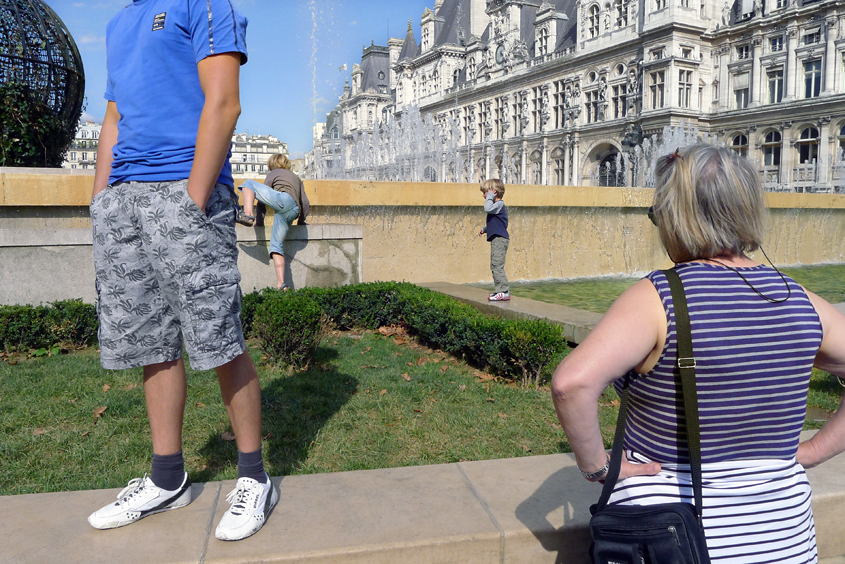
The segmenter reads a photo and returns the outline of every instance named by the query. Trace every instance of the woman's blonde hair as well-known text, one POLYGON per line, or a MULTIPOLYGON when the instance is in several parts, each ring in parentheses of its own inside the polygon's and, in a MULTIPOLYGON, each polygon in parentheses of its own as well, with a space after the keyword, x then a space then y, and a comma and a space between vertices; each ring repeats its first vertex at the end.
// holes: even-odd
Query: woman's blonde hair
POLYGON ((490 190, 496 191, 495 192, 499 198, 503 198, 505 193, 505 185, 500 179, 496 178, 492 178, 484 181, 480 188, 481 192, 487 193, 490 190))
POLYGON ((760 177, 752 162, 730 149, 706 144, 698 144, 676 150, 674 154, 659 158, 656 167, 656 183, 653 206, 661 242, 672 260, 678 262, 712 257, 724 254, 737 255, 754 251, 761 245, 765 229, 765 205, 760 177))
POLYGON ((285 154, 279 153, 271 155, 267 162, 268 167, 271 171, 277 169, 281 168, 291 170, 291 164, 288 158, 285 154))

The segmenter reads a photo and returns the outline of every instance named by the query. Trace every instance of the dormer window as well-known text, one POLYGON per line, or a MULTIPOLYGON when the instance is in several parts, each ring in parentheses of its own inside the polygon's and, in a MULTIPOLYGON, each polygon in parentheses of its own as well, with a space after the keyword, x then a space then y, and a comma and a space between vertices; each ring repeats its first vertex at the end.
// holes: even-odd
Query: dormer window
POLYGON ((542 27, 539 31, 538 47, 538 51, 540 55, 544 55, 548 53, 549 31, 547 27, 542 27))
POLYGON ((615 0, 614 7, 615 5, 616 23, 616 28, 626 27, 628 24, 628 0, 615 0))
POLYGON ((596 38, 599 34, 600 11, 598 5, 592 5, 589 9, 589 13, 588 30, 590 38, 596 38))
POLYGON ((690 48, 682 48, 681 52, 682 54, 682 58, 687 59, 692 59, 693 57, 693 50, 690 48))

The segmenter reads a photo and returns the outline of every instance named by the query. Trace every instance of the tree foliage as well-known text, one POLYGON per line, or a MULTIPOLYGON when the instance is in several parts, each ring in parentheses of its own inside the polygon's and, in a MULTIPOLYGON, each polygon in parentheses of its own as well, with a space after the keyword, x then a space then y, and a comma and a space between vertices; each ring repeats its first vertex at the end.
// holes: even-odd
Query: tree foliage
POLYGON ((0 166, 37 167, 61 167, 67 146, 72 142, 79 115, 73 116, 73 122, 66 121, 43 100, 42 96, 21 82, 12 81, 0 84, 0 166))

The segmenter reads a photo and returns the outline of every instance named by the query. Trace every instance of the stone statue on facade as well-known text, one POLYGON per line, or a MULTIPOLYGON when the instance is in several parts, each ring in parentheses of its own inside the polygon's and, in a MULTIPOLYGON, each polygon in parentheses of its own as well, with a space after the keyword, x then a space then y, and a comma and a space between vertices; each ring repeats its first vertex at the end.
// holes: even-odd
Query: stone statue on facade
POLYGON ((528 60, 529 56, 528 46, 521 40, 517 40, 513 45, 510 52, 511 53, 510 60, 518 60, 523 61, 528 60))
POLYGON ((730 0, 726 0, 726 1, 722 8, 721 13, 721 25, 724 27, 728 26, 730 22, 731 8, 730 3, 729 5, 730 0))

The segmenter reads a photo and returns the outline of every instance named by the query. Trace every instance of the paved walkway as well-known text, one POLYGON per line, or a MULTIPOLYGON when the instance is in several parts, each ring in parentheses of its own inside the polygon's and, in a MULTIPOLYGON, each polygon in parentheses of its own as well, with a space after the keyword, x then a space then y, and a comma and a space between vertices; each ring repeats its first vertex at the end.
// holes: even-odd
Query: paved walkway
MULTIPOLYGON (((194 502, 186 508, 149 517, 128 527, 107 531, 93 530, 85 520, 92 511, 113 500, 120 489, 0 497, 0 564, 89 564, 94 561, 121 564, 150 564, 295 562, 351 564, 424 563, 513 564, 544 563, 587 564, 589 506, 598 498, 601 486, 583 481, 570 454, 560 454, 500 460, 274 478, 282 499, 265 526, 256 536, 233 544, 215 540, 213 532, 227 506, 225 496, 234 486, 234 481, 194 484, 194 502)), ((813 503, 820 554, 823 564, 845 564, 845 455, 807 472, 814 491, 813 503)), ((508 304, 488 304, 511 315, 533 316, 545 310, 543 317, 562 315, 569 310, 516 298, 508 304)), ((589 322, 581 311, 576 319, 570 319, 573 337, 589 322)), ((486 291, 478 289, 486 303, 486 291)))

